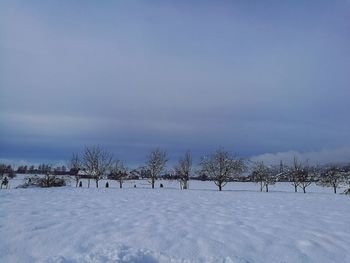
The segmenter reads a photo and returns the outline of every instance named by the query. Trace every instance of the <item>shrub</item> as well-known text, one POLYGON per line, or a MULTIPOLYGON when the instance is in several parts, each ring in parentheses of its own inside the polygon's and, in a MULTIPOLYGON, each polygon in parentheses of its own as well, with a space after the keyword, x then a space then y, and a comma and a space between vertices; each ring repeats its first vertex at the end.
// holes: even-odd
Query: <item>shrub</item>
POLYGON ((26 178, 26 182, 23 184, 17 187, 18 188, 22 188, 39 187, 43 188, 54 187, 61 187, 66 185, 66 181, 62 178, 60 178, 54 175, 47 174, 43 177, 40 177, 36 175, 31 177, 26 178))

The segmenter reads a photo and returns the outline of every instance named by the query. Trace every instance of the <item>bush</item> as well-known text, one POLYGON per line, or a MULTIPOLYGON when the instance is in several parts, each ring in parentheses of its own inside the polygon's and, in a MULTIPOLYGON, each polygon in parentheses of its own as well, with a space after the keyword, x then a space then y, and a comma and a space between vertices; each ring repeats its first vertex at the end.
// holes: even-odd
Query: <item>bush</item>
POLYGON ((43 188, 54 187, 61 187, 66 185, 66 181, 62 178, 60 178, 54 175, 53 175, 48 174, 43 177, 35 176, 37 175, 30 177, 26 178, 26 182, 22 185, 21 185, 16 188, 22 188, 39 187, 43 188))

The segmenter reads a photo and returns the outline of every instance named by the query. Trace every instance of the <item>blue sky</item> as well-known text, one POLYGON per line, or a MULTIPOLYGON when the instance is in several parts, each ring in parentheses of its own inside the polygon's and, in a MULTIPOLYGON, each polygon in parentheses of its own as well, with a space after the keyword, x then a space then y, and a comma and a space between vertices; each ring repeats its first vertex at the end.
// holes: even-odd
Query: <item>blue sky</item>
POLYGON ((350 160, 350 102, 350 1, 0 1, 0 159, 34 162, 43 161, 59 161, 69 159, 72 152, 79 152, 87 145, 99 144, 131 164, 142 163, 147 152, 156 147, 167 149, 174 159, 190 148, 196 157, 221 147, 246 157, 257 156, 280 158, 288 153, 310 155, 314 158, 350 160))

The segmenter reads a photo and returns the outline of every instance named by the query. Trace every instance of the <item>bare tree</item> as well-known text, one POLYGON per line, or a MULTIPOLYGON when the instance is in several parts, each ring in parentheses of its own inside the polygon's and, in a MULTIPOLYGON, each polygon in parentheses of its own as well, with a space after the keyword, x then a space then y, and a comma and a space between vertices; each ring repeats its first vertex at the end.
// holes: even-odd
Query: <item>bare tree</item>
POLYGON ((245 170, 245 165, 243 159, 238 159, 233 156, 229 153, 223 150, 218 150, 207 157, 203 157, 200 163, 201 169, 200 173, 204 173, 217 185, 220 192, 224 186, 237 175, 241 173, 245 170))
POLYGON ((6 175, 7 173, 8 168, 7 170, 7 168, 8 166, 4 164, 0 164, 0 181, 1 179, 0 186, 1 190, 3 186, 8 189, 9 181, 6 175))
POLYGON ((180 184, 180 188, 183 189, 188 189, 188 185, 189 177, 191 172, 192 166, 192 156, 190 151, 187 151, 184 156, 179 159, 178 164, 177 163, 174 167, 175 175, 179 178, 180 184))
POLYGON ((344 178, 344 174, 343 173, 339 167, 334 166, 329 169, 323 174, 321 176, 319 183, 320 185, 333 188, 334 193, 337 193, 337 189, 341 183, 342 183, 344 178))
POLYGON ((114 180, 117 180, 119 183, 120 188, 122 188, 124 181, 128 176, 128 172, 127 174, 128 169, 127 168, 122 161, 118 160, 116 160, 112 166, 110 178, 114 180))
POLYGON ((94 146, 90 147, 86 147, 84 152, 83 159, 83 168, 86 173, 95 180, 96 184, 97 189, 98 187, 98 183, 101 178, 110 170, 112 163, 112 156, 110 153, 103 149, 99 146, 94 146))
POLYGON ((70 176, 71 174, 74 178, 76 183, 76 187, 78 187, 79 182, 80 178, 79 171, 81 170, 81 166, 82 166, 80 158, 78 154, 73 154, 71 159, 70 162, 70 176))
POLYGON ((154 189, 155 181, 159 175, 163 172, 166 166, 166 164, 168 160, 166 151, 161 150, 157 148, 157 149, 151 151, 149 155, 147 156, 146 167, 150 174, 150 182, 152 186, 152 189, 154 189))
POLYGON ((297 190, 300 184, 299 177, 301 176, 299 175, 303 173, 303 168, 301 163, 299 162, 298 161, 296 157, 294 155, 293 164, 291 167, 288 168, 287 172, 288 179, 291 183, 294 188, 295 192, 299 191, 297 190))
POLYGON ((347 183, 347 188, 349 188, 344 191, 344 194, 346 194, 350 195, 350 171, 348 171, 344 173, 343 176, 343 180, 346 185, 347 183))
POLYGON ((0 164, 0 179, 2 179, 4 175, 5 174, 6 174, 7 169, 7 165, 3 164, 0 164))
POLYGON ((252 173, 251 171, 251 176, 253 181, 260 184, 260 189, 261 193, 263 191, 264 183, 264 179, 267 173, 268 173, 267 168, 264 164, 263 162, 257 162, 253 164, 252 173))
POLYGON ((298 175, 299 187, 302 188, 304 194, 305 192, 306 194, 306 188, 311 185, 316 172, 316 168, 315 167, 311 167, 307 165, 305 165, 299 170, 298 175))
POLYGON ((277 170, 267 166, 262 162, 256 162, 253 167, 252 176, 253 180, 258 183, 260 183, 260 190, 261 192, 265 186, 265 189, 267 193, 269 190, 269 185, 272 185, 276 183, 278 173, 277 170))

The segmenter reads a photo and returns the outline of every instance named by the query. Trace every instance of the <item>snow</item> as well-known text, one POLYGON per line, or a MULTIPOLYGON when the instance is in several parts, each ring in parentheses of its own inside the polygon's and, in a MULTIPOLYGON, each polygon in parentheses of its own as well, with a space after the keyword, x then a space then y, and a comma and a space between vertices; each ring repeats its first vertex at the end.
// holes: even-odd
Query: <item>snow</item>
POLYGON ((144 262, 148 263, 165 262, 332 262, 350 262, 350 196, 332 194, 330 189, 311 186, 308 194, 294 193, 291 184, 281 183, 271 187, 271 193, 258 192, 259 185, 248 183, 229 183, 222 192, 217 191, 213 182, 190 182, 191 190, 179 190, 178 182, 162 181, 165 188, 149 189, 147 182, 141 180, 126 183, 124 189, 117 189, 117 182, 111 182, 111 188, 77 188, 69 186, 60 188, 42 189, 13 189, 16 182, 12 181, 12 189, 4 190, 0 190, 0 262, 144 262))

